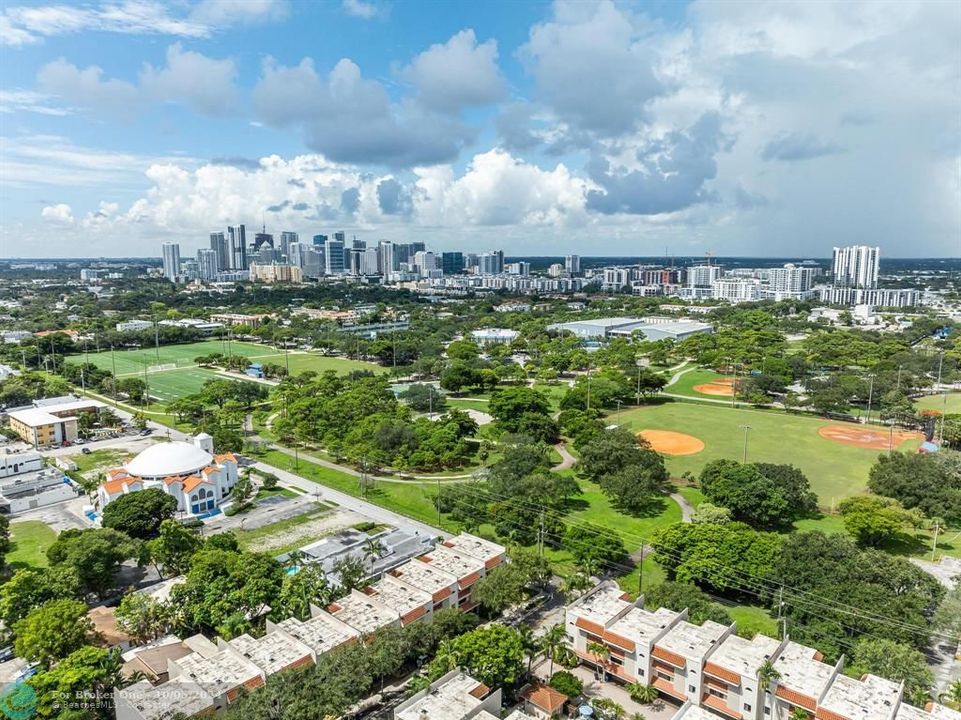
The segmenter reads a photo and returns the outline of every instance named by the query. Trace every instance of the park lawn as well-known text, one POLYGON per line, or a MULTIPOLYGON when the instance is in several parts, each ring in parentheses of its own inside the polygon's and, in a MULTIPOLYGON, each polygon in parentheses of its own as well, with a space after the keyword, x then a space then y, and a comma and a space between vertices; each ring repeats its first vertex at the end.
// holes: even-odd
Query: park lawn
POLYGON ((552 412, 556 412, 560 410, 560 403, 570 388, 567 383, 550 383, 536 382, 533 388, 546 396, 550 403, 552 412))
MULTIPOLYGON (((831 507, 845 497, 865 492, 869 470, 881 451, 850 446, 822 438, 817 432, 820 427, 837 423, 808 416, 703 403, 669 402, 625 411, 617 417, 618 423, 636 431, 647 429, 660 429, 686 433, 701 439, 705 444, 704 450, 688 456, 666 456, 668 469, 675 477, 687 472, 697 475, 707 462, 718 459, 741 459, 743 454, 745 424, 750 426, 748 461, 791 464, 805 472, 823 507, 831 507)), ((917 448, 918 440, 911 440, 901 444, 901 450, 911 451, 917 448)))
POLYGON ((596 484, 586 480, 578 480, 582 493, 571 500, 575 508, 564 517, 571 520, 585 522, 606 530, 615 532, 622 538, 629 553, 638 549, 642 542, 650 542, 651 535, 657 530, 681 521, 681 511, 676 502, 669 498, 663 498, 663 505, 654 515, 637 517, 624 514, 613 507, 609 499, 596 484))
POLYGON ((446 400, 446 407, 467 410, 469 409, 487 413, 489 412, 489 402, 485 400, 448 397, 446 400))
POLYGON ((259 500, 272 497, 276 497, 293 498, 298 496, 298 493, 291 489, 280 487, 276 487, 272 489, 268 489, 261 487, 256 494, 254 499, 259 500))
POLYGON ((712 370, 700 368, 683 373, 679 378, 676 383, 665 387, 665 392, 673 393, 701 399, 708 398, 719 400, 724 400, 726 396, 709 395, 698 392, 694 390, 694 386, 719 380, 730 376, 715 372, 712 370))
POLYGON ((961 392, 955 392, 946 394, 928 395, 917 399, 914 404, 918 410, 932 410, 949 414, 956 414, 961 413, 961 392))
POLYGON ((703 492, 698 488, 686 486, 675 486, 672 490, 685 498, 692 507, 697 508, 705 499, 703 492))
MULTIPOLYGON (((200 392, 207 382, 225 377, 210 369, 194 367, 154 372, 147 375, 148 391, 152 401, 152 406, 156 402, 166 404, 183 397, 200 392)), ((236 381, 243 382, 235 378, 229 378, 236 381)))
POLYGON ((775 638, 779 636, 777 620, 771 616, 767 608, 759 606, 743 604, 732 604, 727 601, 720 601, 737 625, 737 634, 742 637, 751 638, 759 634, 775 638))
POLYGON ((42 521, 29 520, 10 523, 11 549, 6 556, 6 562, 15 569, 22 567, 46 567, 48 563, 46 552, 56 539, 58 533, 42 521))
MULTIPOLYGON (((388 373, 389 368, 372 363, 340 357, 325 356, 317 353, 299 351, 301 352, 291 352, 288 358, 291 375, 296 375, 309 370, 322 373, 330 370, 344 374, 354 371, 370 371, 376 373, 388 373)), ((268 359, 258 360, 258 362, 269 362, 284 366, 285 362, 284 353, 280 352, 278 356, 272 356, 268 359)))

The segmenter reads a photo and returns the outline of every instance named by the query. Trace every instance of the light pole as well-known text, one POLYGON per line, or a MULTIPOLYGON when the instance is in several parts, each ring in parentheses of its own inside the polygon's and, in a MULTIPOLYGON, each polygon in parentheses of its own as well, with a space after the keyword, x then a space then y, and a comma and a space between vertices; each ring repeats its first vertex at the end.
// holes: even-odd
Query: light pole
POLYGON ((650 357, 638 357, 636 361, 637 369, 637 388, 636 393, 637 395, 636 404, 640 406, 641 382, 641 372, 643 368, 648 368, 651 362, 650 357))
POLYGON ((742 425, 741 427, 744 431, 743 461, 742 462, 746 464, 748 455, 748 442, 749 432, 753 427, 749 425, 742 425))
POLYGON ((869 392, 867 412, 866 424, 870 423, 871 412, 873 400, 873 384, 875 376, 873 373, 869 375, 869 392))

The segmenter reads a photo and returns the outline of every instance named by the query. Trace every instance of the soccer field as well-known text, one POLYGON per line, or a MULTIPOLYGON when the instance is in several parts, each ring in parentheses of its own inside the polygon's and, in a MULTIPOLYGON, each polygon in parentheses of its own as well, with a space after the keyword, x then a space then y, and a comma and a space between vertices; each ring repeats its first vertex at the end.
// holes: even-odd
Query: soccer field
MULTIPOLYGON (((750 426, 748 433, 748 461, 754 462, 786 463, 795 465, 805 472, 822 505, 830 506, 844 497, 860 493, 865 490, 870 468, 882 451, 843 444, 819 435, 818 429, 837 423, 807 416, 703 404, 674 402, 640 408, 608 416, 610 422, 626 426, 637 432, 645 429, 674 431, 695 437, 704 443, 704 448, 692 454, 666 457, 668 468, 675 477, 689 471, 697 475, 707 462, 723 458, 739 460, 743 457, 745 426, 750 426)), ((920 440, 910 439, 902 443, 898 449, 905 451, 916 450, 920 440)), ((887 431, 877 428, 877 433, 884 436, 887 431)), ((850 425, 855 430, 864 426, 850 425)))
MULTIPOLYGON (((209 340, 188 344, 162 346, 158 349, 154 348, 94 352, 69 356, 67 360, 72 363, 88 362, 106 370, 115 370, 118 377, 142 375, 146 366, 148 375, 158 371, 161 366, 175 365, 179 368, 192 367, 196 357, 217 353, 228 354, 227 343, 219 340, 209 340)), ((297 374, 306 370, 348 372, 356 370, 386 371, 381 366, 339 357, 330 357, 303 351, 289 351, 290 373, 297 374)), ((229 348, 230 355, 244 355, 253 362, 283 364, 287 361, 284 351, 270 346, 232 341, 229 348)))

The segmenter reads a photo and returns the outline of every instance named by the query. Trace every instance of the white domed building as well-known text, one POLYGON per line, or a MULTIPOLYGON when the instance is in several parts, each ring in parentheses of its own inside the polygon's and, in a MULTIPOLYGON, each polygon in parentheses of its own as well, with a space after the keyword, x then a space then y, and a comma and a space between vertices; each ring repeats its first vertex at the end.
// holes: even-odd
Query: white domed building
POLYGON ((238 465, 236 457, 231 453, 214 456, 212 437, 205 432, 193 437, 193 442, 175 441, 159 443, 148 447, 122 467, 108 470, 108 479, 99 486, 97 493, 99 510, 124 494, 150 488, 157 488, 176 498, 178 511, 198 515, 213 511, 226 501, 238 478, 238 465))

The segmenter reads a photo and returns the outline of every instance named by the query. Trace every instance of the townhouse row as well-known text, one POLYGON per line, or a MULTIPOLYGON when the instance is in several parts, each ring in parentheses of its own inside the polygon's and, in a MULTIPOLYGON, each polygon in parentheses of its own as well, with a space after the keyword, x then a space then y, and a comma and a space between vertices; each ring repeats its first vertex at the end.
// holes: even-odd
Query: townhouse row
MULTIPOLYGON (((791 641, 757 635, 751 641, 735 635, 736 625, 726 626, 710 620, 697 626, 688 621, 687 610, 644 609, 643 597, 634 602, 613 583, 602 584, 567 607, 566 630, 570 647, 580 660, 622 683, 653 684, 664 697, 685 704, 678 716, 688 720, 715 720, 718 716, 735 720, 787 720, 798 710, 820 720, 925 720, 918 709, 905 703, 903 685, 868 674, 858 680, 843 674, 844 658, 833 664, 825 663, 820 652, 791 641)), ((932 715, 943 720, 961 720, 961 714, 943 707, 932 715)))
POLYGON ((228 641, 218 637, 214 642, 200 634, 181 641, 178 637, 124 654, 126 675, 137 673, 147 679, 114 691, 117 720, 158 720, 174 706, 187 717, 218 711, 233 702, 243 689, 251 690, 261 687, 272 674, 316 663, 319 657, 342 646, 361 641, 388 627, 428 621, 438 611, 452 607, 466 612, 476 607, 471 597, 473 586, 492 569, 506 561, 506 548, 473 535, 462 534, 439 543, 431 551, 388 572, 377 581, 360 590, 354 590, 323 609, 311 605, 311 617, 304 621, 292 617, 279 622, 266 621, 266 633, 258 639, 245 634, 228 641))

